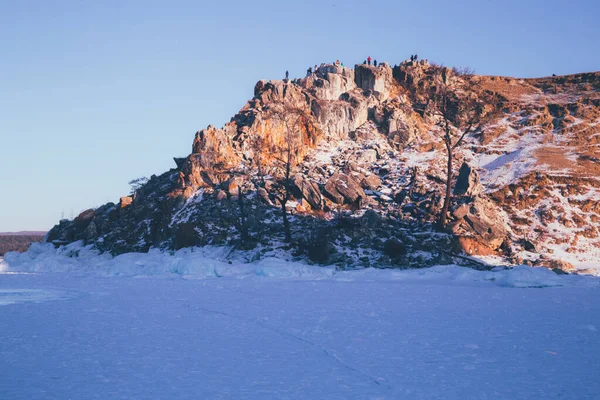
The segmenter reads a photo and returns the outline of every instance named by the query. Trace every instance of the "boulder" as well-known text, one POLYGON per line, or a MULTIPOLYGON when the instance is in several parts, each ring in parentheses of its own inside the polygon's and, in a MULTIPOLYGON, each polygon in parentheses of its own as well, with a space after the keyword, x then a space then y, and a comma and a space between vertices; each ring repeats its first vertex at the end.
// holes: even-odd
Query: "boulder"
POLYGON ((469 204, 460 204, 460 205, 453 210, 452 209, 452 214, 455 218, 460 219, 464 218, 469 212, 470 207, 469 204))
MULTIPOLYGON (((458 220, 452 225, 452 230, 455 235, 468 237, 484 245, 493 251, 498 250, 507 236, 507 232, 504 221, 501 217, 497 208, 488 198, 477 197, 466 203, 462 203, 455 207, 451 214, 458 220)), ((478 247, 467 243, 463 248, 468 254, 475 254, 478 247), (466 247, 474 249, 473 251, 466 249, 466 247)), ((483 253, 490 253, 487 249, 483 253)))
POLYGON ((231 178, 225 183, 225 189, 229 196, 232 197, 237 197, 239 194, 239 190, 241 186, 242 186, 244 182, 244 178, 241 176, 235 176, 231 178))
POLYGON ((538 259, 534 264, 534 266, 544 267, 549 269, 556 270, 560 270, 566 272, 572 272, 576 271, 576 267, 572 264, 568 262, 562 260, 552 259, 538 259))
POLYGON ((124 208, 132 204, 133 200, 133 197, 131 196, 124 196, 120 198, 119 208, 123 209, 124 208))
POLYGON ((98 208, 94 211, 94 216, 97 217, 106 218, 111 210, 115 208, 115 204, 111 202, 108 203, 98 208))
POLYGON ((499 248, 507 236, 507 232, 504 223, 493 204, 488 200, 481 198, 477 198, 470 207, 469 212, 464 218, 470 227, 475 236, 479 238, 482 242, 494 250, 499 248))
POLYGON ((339 204, 343 204, 344 202, 344 197, 337 189, 337 182, 333 180, 332 181, 333 177, 332 176, 327 182, 324 188, 324 192, 334 203, 339 204))
POLYGON ((483 188, 480 182, 479 175, 477 171, 464 161, 459 171, 459 173, 454 189, 454 194, 458 196, 464 196, 473 197, 478 195, 483 192, 483 188))
POLYGON ((380 187, 382 183, 380 178, 376 175, 372 174, 374 175, 369 175, 362 179, 361 184, 361 186, 365 189, 371 190, 375 190, 379 187, 380 187))
POLYGON ((364 149, 357 157, 357 162, 364 164, 370 164, 377 161, 377 154, 376 150, 372 149, 364 149))
POLYGON ((496 255, 497 253, 495 250, 483 243, 482 243, 477 239, 471 236, 458 236, 458 245, 466 254, 471 255, 476 255, 485 256, 496 255))
POLYGON ((95 210, 93 209, 89 209, 82 212, 74 219, 73 223, 76 229, 79 231, 83 230, 95 216, 95 210))
POLYGON ((355 180, 355 181, 360 183, 365 177, 365 175, 360 172, 353 171, 349 173, 346 173, 355 180))
POLYGON ((216 193, 216 197, 218 201, 222 201, 226 199, 227 199, 227 192, 223 191, 225 190, 220 190, 216 193))
POLYGON ((407 251, 406 247, 403 242, 395 238, 392 238, 385 241, 383 247, 383 253, 393 259, 406 255, 407 251))
POLYGON ((524 238, 517 242, 523 247, 523 248, 525 251, 536 252, 536 245, 531 241, 525 238, 524 238))
POLYGON ((306 200, 312 209, 317 210, 322 209, 323 205, 322 196, 318 184, 305 178, 300 174, 294 176, 292 183, 295 189, 299 192, 300 196, 306 200))
POLYGON ((98 232, 96 223, 92 220, 83 232, 83 238, 87 240, 91 240, 97 237, 98 236, 98 232))
POLYGON ((366 198, 366 195, 358 182, 350 176, 340 173, 336 173, 329 179, 325 185, 324 191, 335 203, 340 204, 345 204, 343 203, 351 204, 366 198))

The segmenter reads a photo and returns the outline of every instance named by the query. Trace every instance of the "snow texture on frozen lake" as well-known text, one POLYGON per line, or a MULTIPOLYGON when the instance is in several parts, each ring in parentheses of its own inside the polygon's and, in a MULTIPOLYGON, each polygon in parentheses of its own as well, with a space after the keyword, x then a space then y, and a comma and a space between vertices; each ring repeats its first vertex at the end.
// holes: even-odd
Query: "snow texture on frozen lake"
MULTIPOLYGON (((182 279, 181 274, 170 272, 124 277, 93 273, 44 273, 0 274, 0 291, 68 294, 52 301, 23 301, 0 307, 0 398, 5 399, 488 399, 594 399, 600 396, 600 287, 598 278, 554 275, 551 271, 521 267, 513 271, 479 272, 453 266, 411 271, 369 270, 338 273, 271 260, 262 265, 230 265, 226 278, 182 279)), ((35 269, 25 264, 3 264, 4 271, 35 269)), ((203 262, 199 258, 186 262, 191 271, 203 262)), ((22 256, 36 262, 38 271, 45 265, 30 254, 22 256)), ((129 254, 128 262, 135 263, 136 256, 129 254)))
POLYGON ((24 302, 40 302, 57 299, 66 298, 66 294, 62 292, 54 290, 28 289, 10 288, 12 289, 0 289, 0 306, 24 302))

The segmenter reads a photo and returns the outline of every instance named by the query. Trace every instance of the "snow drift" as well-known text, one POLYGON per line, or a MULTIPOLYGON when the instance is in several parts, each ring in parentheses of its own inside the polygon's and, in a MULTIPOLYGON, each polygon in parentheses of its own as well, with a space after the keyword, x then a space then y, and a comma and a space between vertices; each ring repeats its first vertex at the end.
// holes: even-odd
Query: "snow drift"
POLYGON ((79 241, 56 249, 50 244, 33 244, 28 252, 22 253, 10 252, 0 263, 0 273, 23 273, 56 272, 85 275, 140 277, 146 276, 161 277, 179 277, 189 279, 219 278, 223 277, 241 279, 326 280, 351 281, 355 280, 376 281, 392 281, 397 280, 438 282, 464 285, 481 284, 490 284, 505 287, 548 287, 582 285, 600 285, 600 280, 588 277, 569 275, 558 275, 549 269, 519 266, 513 268, 497 267, 490 271, 479 271, 454 265, 437 266, 420 269, 385 269, 369 268, 346 271, 339 271, 334 268, 311 265, 301 261, 294 261, 271 257, 252 262, 245 261, 238 259, 228 260, 229 249, 224 247, 185 248, 173 253, 153 249, 147 253, 126 253, 114 257, 94 250, 92 245, 85 246, 79 241))

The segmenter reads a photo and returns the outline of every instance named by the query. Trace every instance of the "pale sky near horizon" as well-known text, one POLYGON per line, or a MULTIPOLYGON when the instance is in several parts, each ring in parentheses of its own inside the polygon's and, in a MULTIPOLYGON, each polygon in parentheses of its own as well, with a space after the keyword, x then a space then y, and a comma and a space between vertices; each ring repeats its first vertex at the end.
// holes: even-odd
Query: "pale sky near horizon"
POLYGON ((48 230, 62 217, 76 216, 80 211, 118 199, 129 192, 128 181, 137 177, 159 174, 175 166, 172 157, 190 154, 194 133, 210 124, 222 127, 252 96, 254 84, 260 79, 281 79, 288 68, 292 77, 303 76, 308 66, 339 59, 349 67, 369 56, 395 65, 413 54, 447 65, 468 66, 480 74, 532 77, 600 70, 600 4, 595 1, 518 0, 416 1, 223 1, 204 2, 192 1, 0 1, 0 231, 48 230))

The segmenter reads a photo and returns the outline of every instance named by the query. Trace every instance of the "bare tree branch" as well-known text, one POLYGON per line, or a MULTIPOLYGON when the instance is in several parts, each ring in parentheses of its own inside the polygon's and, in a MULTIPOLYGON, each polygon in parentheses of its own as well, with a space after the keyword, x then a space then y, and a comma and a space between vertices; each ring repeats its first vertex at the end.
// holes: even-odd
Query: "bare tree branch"
POLYGON ((287 209, 287 204, 291 198, 292 186, 291 174, 294 167, 299 162, 298 155, 300 147, 304 143, 303 128, 306 132, 308 121, 308 117, 305 111, 288 103, 283 103, 274 106, 270 113, 271 117, 273 121, 279 121, 283 126, 284 131, 285 143, 277 145, 272 149, 272 159, 276 161, 276 166, 282 181, 283 194, 278 198, 281 208, 283 224, 285 235, 285 240, 290 243, 292 239, 287 209))
POLYGON ((445 228, 447 215, 449 209, 453 176, 453 162, 456 155, 456 150, 465 143, 466 138, 471 134, 483 128, 490 119, 492 113, 486 112, 485 105, 491 100, 486 91, 479 90, 473 78, 473 72, 467 68, 455 68, 451 70, 442 66, 433 65, 433 84, 428 94, 430 99, 428 103, 429 110, 441 132, 440 136, 446 148, 447 158, 447 171, 445 193, 443 207, 438 219, 438 225, 441 229, 445 228))

